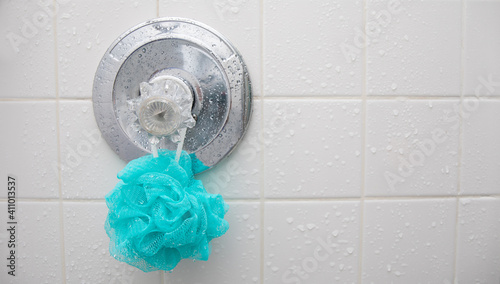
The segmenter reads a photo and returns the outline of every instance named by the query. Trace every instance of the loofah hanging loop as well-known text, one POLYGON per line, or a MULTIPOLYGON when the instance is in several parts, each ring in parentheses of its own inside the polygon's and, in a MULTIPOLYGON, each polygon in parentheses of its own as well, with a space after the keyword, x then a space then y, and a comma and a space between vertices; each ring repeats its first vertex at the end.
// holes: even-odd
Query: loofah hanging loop
POLYGON ((109 251, 112 256, 118 260, 134 266, 145 272, 160 270, 171 271, 182 258, 197 260, 208 260, 210 253, 210 247, 209 242, 214 238, 222 236, 229 228, 228 222, 223 219, 228 207, 221 195, 207 193, 201 181, 193 179, 192 163, 191 158, 186 152, 182 152, 179 162, 175 162, 175 152, 169 151, 159 151, 159 157, 155 158, 151 155, 145 156, 132 161, 117 175, 120 181, 112 191, 106 195, 106 201, 109 211, 105 225, 105 229, 110 239, 109 251))

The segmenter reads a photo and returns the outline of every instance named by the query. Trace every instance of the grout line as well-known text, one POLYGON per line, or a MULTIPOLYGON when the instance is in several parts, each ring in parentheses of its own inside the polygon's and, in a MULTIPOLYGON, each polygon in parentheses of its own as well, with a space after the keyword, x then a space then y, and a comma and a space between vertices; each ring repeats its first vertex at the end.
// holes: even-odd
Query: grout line
MULTIPOLYGON (((364 99, 363 95, 355 95, 347 96, 349 95, 337 96, 293 96, 253 96, 252 100, 324 100, 360 100, 364 99)), ((460 95, 458 96, 366 96, 366 100, 369 101, 386 100, 391 101, 398 100, 396 101, 413 100, 453 100, 471 97, 475 97, 475 95, 460 95)), ((91 101, 92 97, 78 98, 61 97, 57 98, 0 98, 0 102, 37 102, 66 101, 91 101)), ((484 100, 500 100, 500 96, 493 96, 495 95, 487 96, 485 95, 480 98, 484 100)))
MULTIPOLYGON (((266 96, 262 99, 269 100, 360 100, 365 99, 368 101, 380 101, 384 100, 391 101, 422 100, 456 100, 461 98, 461 95, 453 96, 370 96, 366 95, 336 96, 318 96, 314 95, 310 96, 296 96, 289 95, 285 96, 266 96)), ((485 96, 484 99, 500 100, 500 96, 485 96)))
POLYGON ((65 198, 67 199, 63 199, 65 203, 105 203, 105 199, 75 199, 65 198))
POLYGON ((66 98, 62 97, 64 98, 59 98, 59 100, 72 101, 91 101, 92 99, 92 97, 84 98, 66 98))
POLYGON ((264 96, 263 98, 266 100, 326 100, 336 100, 340 99, 347 100, 359 100, 362 98, 360 95, 344 96, 298 96, 288 95, 290 96, 264 96))
MULTIPOLYGON (((21 202, 37 202, 41 203, 46 202, 58 202, 60 201, 59 198, 26 198, 16 197, 16 201, 17 200, 21 202)), ((0 198, 0 201, 6 201, 8 200, 4 198, 0 198)))
POLYGON ((374 99, 387 99, 385 98, 394 99, 404 99, 408 98, 421 99, 442 99, 455 98, 459 98, 461 94, 442 94, 438 95, 422 94, 366 94, 367 98, 374 99))
MULTIPOLYGON (((455 219, 454 242, 454 251, 453 274, 453 279, 452 283, 456 283, 457 274, 458 252, 458 238, 459 216, 459 202, 461 190, 461 179, 462 169, 461 165, 462 161, 463 133, 463 119, 462 115, 459 115, 458 155, 457 178, 457 197, 455 202, 456 206, 455 219)), ((465 60, 465 50, 464 46, 465 42, 465 15, 466 9, 465 4, 465 0, 462 0, 461 3, 461 42, 460 65, 460 95, 461 93, 460 114, 463 114, 464 86, 465 72, 464 68, 465 60)))
POLYGON ((466 198, 483 198, 488 197, 499 198, 500 194, 498 195, 491 195, 485 194, 483 195, 447 195, 425 196, 397 196, 375 197, 365 197, 365 199, 372 200, 424 200, 443 199, 466 198))
POLYGON ((454 237, 454 259, 452 267, 453 274, 452 279, 452 283, 457 283, 457 276, 458 256, 458 240, 459 222, 459 218, 460 198, 462 197, 457 197, 456 200, 455 224, 454 237))
MULTIPOLYGON (((363 199, 366 201, 400 201, 414 200, 418 201, 427 200, 450 199, 461 198, 473 198, 477 199, 484 198, 500 198, 500 194, 471 194, 467 195, 447 195, 425 196, 374 196, 354 197, 333 197, 297 198, 241 198, 237 199, 225 198, 225 201, 231 203, 235 202, 242 203, 251 203, 270 202, 321 202, 344 201, 360 201, 363 199)), ((63 198, 63 203, 104 203, 105 199, 73 199, 63 198)), ((20 197, 16 199, 22 202, 59 202, 59 198, 24 198, 20 197)), ((0 198, 0 202, 7 201, 7 198, 0 198)))
MULTIPOLYGON (((75 101, 87 100, 89 101, 93 99, 91 98, 66 98, 57 97, 53 98, 0 98, 0 102, 4 101, 7 102, 12 102, 10 101, 19 102, 54 102, 64 100, 70 101, 74 100, 75 101)), ((56 85, 58 85, 57 81, 59 80, 56 77, 56 85)), ((57 65, 56 68, 57 70, 57 65)))
POLYGON ((460 67, 460 95, 461 93, 460 102, 459 129, 458 152, 457 183, 457 196, 460 196, 461 190, 460 186, 461 170, 462 155, 463 137, 463 116, 462 118, 463 111, 464 89, 465 71, 464 66, 465 68, 465 51, 464 46, 465 42, 465 0, 462 0, 461 5, 462 3, 462 7, 461 36, 461 44, 460 67))
POLYGON ((43 102, 48 101, 56 101, 56 100, 55 96, 54 98, 0 98, 0 102, 5 101, 5 102, 16 101, 34 101, 32 102, 41 101, 43 102))
MULTIPOLYGON (((399 100, 412 99, 420 99, 424 100, 433 99, 456 99, 461 97, 461 94, 451 95, 436 95, 414 94, 404 94, 382 95, 371 95, 360 93, 356 94, 334 94, 318 95, 320 94, 302 95, 287 94, 279 95, 268 95, 264 98, 282 99, 286 98, 287 99, 326 99, 336 99, 340 98, 353 99, 359 99, 365 96, 367 99, 380 100, 389 99, 393 100, 395 99, 399 100)), ((496 95, 485 95, 485 97, 488 97, 500 99, 500 96, 496 95)), ((474 97, 474 95, 470 95, 470 97, 474 97)))
POLYGON ((59 192, 59 196, 58 200, 59 204, 59 213, 60 245, 61 261, 62 283, 66 283, 67 276, 66 275, 65 243, 64 224, 64 213, 62 189, 62 179, 61 158, 60 119, 60 107, 59 76, 58 53, 58 43, 57 32, 58 34, 57 17, 56 8, 58 4, 55 0, 53 0, 54 9, 53 24, 54 29, 53 33, 54 39, 55 68, 55 82, 56 88, 55 92, 56 112, 56 125, 57 147, 58 180, 59 192))
MULTIPOLYGON (((362 85, 362 117, 361 154, 362 159, 361 162, 361 196, 360 201, 359 224, 359 232, 358 255, 358 283, 362 283, 363 263, 364 221, 364 210, 366 185, 365 178, 366 156, 366 135, 367 131, 366 127, 367 117, 367 96, 366 89, 367 83, 366 79, 367 59, 367 48, 365 44, 363 47, 363 59, 362 76, 363 80, 362 85)), ((362 28, 364 36, 364 42, 366 43, 367 39, 366 33, 367 11, 367 4, 366 0, 363 0, 362 21, 362 28)))
POLYGON ((265 40, 264 33, 264 0, 260 0, 260 19, 259 23, 260 35, 260 84, 260 95, 261 99, 265 99, 266 95, 264 91, 264 82, 265 76, 264 71, 265 73, 264 62, 265 61, 264 54, 265 54, 264 45, 265 40))
POLYGON ((239 203, 256 204, 260 204, 261 199, 260 198, 258 199, 225 199, 226 202, 230 204, 233 203, 239 203))
MULTIPOLYGON (((361 197, 346 196, 348 197, 301 197, 275 198, 271 197, 263 198, 225 198, 225 201, 230 202, 255 203, 260 201, 269 202, 317 202, 340 201, 360 201, 361 197)), ((445 195, 423 196, 364 196, 364 200, 384 201, 399 200, 427 200, 442 199, 465 198, 500 198, 500 194, 469 194, 467 195, 445 195)), ((102 203, 106 201, 103 198, 99 199, 98 198, 92 199, 81 199, 63 198, 62 200, 66 203, 102 203)), ((58 202, 60 198, 27 198, 19 197, 17 199, 23 202, 58 202)), ((0 201, 6 201, 6 198, 0 198, 0 201)))
POLYGON ((462 195, 458 196, 452 195, 421 196, 374 196, 352 197, 337 197, 315 198, 265 198, 264 201, 267 202, 320 202, 343 201, 406 201, 413 200, 417 201, 430 200, 451 199, 460 198, 500 198, 500 193, 495 195, 462 195))
MULTIPOLYGON (((265 231, 264 226, 265 218, 265 190, 264 192, 265 187, 264 168, 265 148, 260 138, 258 142, 260 149, 261 147, 260 156, 260 224, 260 255, 259 272, 260 283, 264 284, 264 273, 265 251, 265 231)), ((264 46, 264 0, 260 0, 260 19, 259 23, 260 27, 260 86, 260 95, 262 100, 260 104, 259 114, 260 116, 260 133, 263 134, 264 130, 264 100, 265 96, 264 89, 264 53, 265 55, 264 46)))

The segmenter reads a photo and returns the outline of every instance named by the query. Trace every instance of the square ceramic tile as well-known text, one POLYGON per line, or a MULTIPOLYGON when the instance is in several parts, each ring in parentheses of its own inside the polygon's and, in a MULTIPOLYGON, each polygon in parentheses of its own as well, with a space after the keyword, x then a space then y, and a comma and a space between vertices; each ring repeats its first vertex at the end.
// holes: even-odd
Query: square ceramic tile
POLYGON ((462 194, 500 194, 500 154, 498 146, 500 145, 500 130, 496 124, 500 119, 500 101, 487 100, 471 98, 464 101, 463 134, 461 179, 461 185, 460 189, 462 194), (469 105, 470 112, 465 108, 469 105))
MULTIPOLYGON (((0 175, 4 177, 8 175, 14 175, 18 180, 19 187, 18 192, 18 197, 29 198, 57 198, 59 194, 58 152, 56 122, 56 102, 0 102, 1 125, 0 130, 2 137, 0 141, 0 175)), ((6 191, 0 191, 0 197, 6 197, 6 191)))
POLYGON ((264 169, 265 196, 273 198, 292 198, 305 197, 312 198, 346 196, 359 196, 361 191, 361 131, 361 103, 357 100, 300 100, 266 100, 264 106, 264 128, 265 136, 263 141, 265 146, 264 169))
POLYGON ((496 198, 461 198, 459 204, 457 259, 457 266, 456 271, 457 283, 497 283, 500 279, 500 242, 498 241, 500 238, 500 199, 496 198))
POLYGON ((264 2, 264 83, 266 95, 274 96, 327 95, 361 95, 363 83, 363 72, 364 50, 355 46, 356 36, 356 31, 361 30, 363 19, 363 1, 357 1, 348 0, 332 2, 327 0, 315 1, 299 1, 273 0, 264 2))
POLYGON ((137 284, 144 283, 161 284, 161 272, 155 272, 145 273, 136 268, 124 263, 118 261, 110 256, 108 247, 109 245, 109 239, 105 232, 104 225, 108 211, 105 202, 99 202, 87 203, 79 202, 64 202, 64 224, 66 279, 66 283, 133 283, 137 284))
POLYGON ((60 101, 60 127, 61 161, 62 193, 64 198, 103 198, 107 193, 113 189, 118 181, 117 174, 126 165, 108 145, 102 136, 96 124, 91 101, 60 101))
POLYGON ((166 283, 179 284, 189 283, 198 284, 204 284, 219 283, 223 284, 242 283, 260 283, 260 206, 256 203, 229 202, 230 209, 226 214, 225 218, 229 223, 230 227, 226 234, 219 238, 215 239, 211 242, 212 252, 208 261, 198 261, 194 262, 186 259, 181 261, 172 273, 166 273, 166 283))
POLYGON ((262 109, 260 100, 253 100, 253 112, 250 119, 249 127, 243 138, 232 153, 216 166, 208 171, 197 176, 196 178, 202 180, 208 192, 220 194, 225 198, 260 198, 262 179, 262 160, 263 134, 261 130, 261 121, 262 109))
POLYGON ((264 283, 268 284, 279 283, 313 283, 317 284, 336 283, 356 283, 358 278, 359 248, 359 202, 346 201, 340 202, 321 202, 270 202, 265 204, 264 239, 264 283))
POLYGON ((473 0, 466 1, 465 12, 465 36, 464 40, 465 52, 465 62, 464 91, 465 95, 500 95, 500 55, 497 50, 500 50, 500 19, 500 1, 496 0, 473 0))
POLYGON ((62 265, 61 256, 61 241, 59 203, 51 202, 26 202, 17 200, 15 207, 15 221, 18 224, 7 224, 8 219, 7 208, 7 203, 4 201, 0 202, 0 221, 3 227, 0 233, 0 237, 2 264, 0 270, 0 283, 63 283, 62 265), (15 265, 14 277, 7 274, 11 269, 7 267, 7 258, 11 256, 10 251, 14 249, 15 265), (10 232, 11 226, 14 226, 15 238, 13 243, 10 232), (12 246, 9 249, 8 244, 12 246))
POLYGON ((23 0, 19 1, 1 1, 0 6, 0 84, 2 88, 0 98, 55 98, 56 94, 55 66, 54 35, 54 1, 32 1, 23 0))
POLYGON ((456 199, 430 199, 428 200, 398 201, 365 201, 363 231, 363 262, 362 275, 363 283, 452 283, 455 251, 455 231, 456 199))
POLYGON ((370 196, 409 196, 432 195, 456 195, 458 179, 458 120, 454 120, 459 108, 459 102, 454 100, 376 100, 367 102, 366 146, 365 195, 370 196))
POLYGON ((157 1, 153 0, 138 1, 134 0, 90 1, 80 0, 76 1, 65 1, 57 14, 57 26, 58 32, 57 36, 59 91, 61 97, 82 98, 88 98, 92 96, 92 89, 95 72, 101 59, 111 43, 123 33, 142 22, 155 18, 157 14, 157 1))
POLYGON ((201 22, 216 30, 228 39, 239 51, 248 68, 252 85, 252 89, 253 95, 260 96, 261 92, 261 9, 260 5, 261 1, 245 0, 231 1, 233 0, 217 0, 213 1, 197 0, 159 0, 159 13, 161 17, 181 17, 190 19, 201 22))
POLYGON ((460 91, 461 62, 462 8, 461 0, 418 1, 388 1, 368 0, 367 5, 367 22, 366 26, 367 50, 367 93, 375 95, 441 95, 460 96, 460 91))

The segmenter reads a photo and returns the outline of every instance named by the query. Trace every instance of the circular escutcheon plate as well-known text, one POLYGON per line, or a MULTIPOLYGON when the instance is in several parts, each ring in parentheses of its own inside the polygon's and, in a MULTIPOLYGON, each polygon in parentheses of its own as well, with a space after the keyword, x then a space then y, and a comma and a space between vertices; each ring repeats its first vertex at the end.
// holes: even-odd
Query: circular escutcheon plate
MULTIPOLYGON (((176 77, 187 85, 193 96, 192 113, 196 120, 196 126, 187 130, 183 149, 189 153, 197 165, 194 169, 195 174, 210 168, 229 154, 243 136, 248 124, 251 111, 251 85, 247 69, 238 51, 220 34, 206 25, 191 20, 179 18, 159 18, 136 26, 119 37, 106 52, 99 65, 95 76, 93 90, 93 104, 96 121, 105 140, 120 157, 127 162, 151 152, 150 140, 147 132, 141 127, 131 102, 140 98, 140 82, 150 82, 161 76, 176 77)), ((157 148, 175 150, 178 145, 168 139, 162 139, 157 148)))

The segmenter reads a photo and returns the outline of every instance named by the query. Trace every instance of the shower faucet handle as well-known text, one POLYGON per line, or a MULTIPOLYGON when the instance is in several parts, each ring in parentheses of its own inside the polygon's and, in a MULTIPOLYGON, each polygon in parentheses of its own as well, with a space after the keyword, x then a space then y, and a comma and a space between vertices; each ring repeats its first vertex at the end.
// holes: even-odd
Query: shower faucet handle
POLYGON ((162 76, 153 79, 149 82, 142 82, 140 85, 140 100, 136 111, 141 127, 150 134, 160 137, 174 135, 178 135, 178 130, 185 128, 193 128, 196 122, 191 113, 193 102, 193 93, 188 85, 178 78, 171 76, 162 76))

